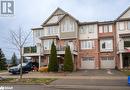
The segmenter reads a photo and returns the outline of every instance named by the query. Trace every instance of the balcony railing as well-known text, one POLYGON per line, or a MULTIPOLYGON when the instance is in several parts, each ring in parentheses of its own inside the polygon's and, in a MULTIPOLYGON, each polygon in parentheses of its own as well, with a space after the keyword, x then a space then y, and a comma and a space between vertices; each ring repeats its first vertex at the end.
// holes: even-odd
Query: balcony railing
POLYGON ((35 46, 32 46, 28 47, 24 47, 24 53, 37 53, 37 47, 35 46))
MULTIPOLYGON (((65 51, 66 47, 67 46, 56 46, 56 50, 59 51, 65 51)), ((73 51, 77 51, 77 49, 75 48, 71 49, 73 48, 70 48, 72 52, 73 51)))
POLYGON ((58 51, 65 51, 65 48, 67 47, 63 46, 57 46, 56 49, 58 51))

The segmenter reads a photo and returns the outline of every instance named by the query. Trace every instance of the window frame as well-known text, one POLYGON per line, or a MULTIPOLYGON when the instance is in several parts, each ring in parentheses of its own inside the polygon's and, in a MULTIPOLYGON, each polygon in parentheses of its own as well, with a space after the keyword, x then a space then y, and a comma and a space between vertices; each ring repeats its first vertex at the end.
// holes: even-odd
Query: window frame
POLYGON ((88 28, 87 27, 88 31, 89 34, 94 33, 94 25, 89 25, 87 26, 88 28))
POLYGON ((80 43, 81 48, 80 46, 81 50, 88 49, 93 49, 95 47, 94 44, 94 40, 81 40, 80 43))
POLYGON ((130 30, 130 21, 127 21, 127 29, 130 30))
POLYGON ((101 26, 103 25, 99 26, 99 33, 103 33, 103 26, 101 26))
POLYGON ((121 31, 125 30, 125 23, 126 22, 118 22, 118 27, 120 31, 121 31), (122 30, 120 27, 121 23, 124 24, 122 26, 124 27, 122 30))
POLYGON ((113 51, 113 39, 104 39, 100 40, 100 51, 102 52, 113 51), (102 46, 105 42, 105 48, 101 48, 104 46, 102 46), (111 42, 111 46, 110 43, 109 42, 111 42))

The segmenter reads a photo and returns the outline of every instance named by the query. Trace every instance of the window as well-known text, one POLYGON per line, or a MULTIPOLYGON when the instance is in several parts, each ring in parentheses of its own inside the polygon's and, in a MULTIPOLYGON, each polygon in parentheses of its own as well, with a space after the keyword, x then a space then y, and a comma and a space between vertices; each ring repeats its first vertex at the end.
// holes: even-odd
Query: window
POLYGON ((44 50, 50 50, 51 49, 51 45, 53 41, 54 40, 44 40, 44 50))
POLYGON ((124 47, 130 47, 130 41, 124 41, 124 47))
POLYGON ((48 35, 51 35, 51 27, 48 27, 48 35))
POLYGON ((83 57, 82 60, 85 61, 94 61, 95 58, 93 57, 83 57))
POLYGON ((101 25, 103 26, 99 26, 99 33, 103 33, 112 32, 112 25, 101 25))
POLYGON ((102 48, 105 49, 105 45, 106 47, 105 43, 106 42, 102 43, 102 48))
POLYGON ((124 30, 125 29, 124 24, 124 22, 119 22, 119 30, 124 30))
POLYGON ((58 34, 58 28, 57 30, 55 26, 50 26, 52 27, 48 27, 47 31, 47 35, 53 35, 58 34))
POLYGON ((81 41, 81 49, 93 49, 94 47, 94 41, 90 40, 92 41, 81 41))
POLYGON ((40 37, 40 30, 35 30, 34 32, 36 37, 40 37))
POLYGON ((128 21, 128 30, 130 30, 130 21, 128 21))
POLYGON ((109 32, 112 32, 112 25, 109 25, 109 32))
POLYGON ((70 18, 67 18, 64 22, 62 26, 61 32, 73 32, 74 30, 75 23, 72 21, 68 19, 70 18))
POLYGON ((114 60, 114 58, 112 57, 101 57, 101 60, 114 60))
POLYGON ((82 25, 80 28, 80 33, 83 34, 85 33, 84 27, 82 25))
POLYGON ((99 26, 99 33, 103 33, 103 26, 99 26))
POLYGON ((113 51, 113 40, 111 39, 107 39, 105 40, 100 40, 100 50, 103 51, 113 51))
POLYGON ((88 28, 88 33, 94 33, 94 25, 89 25, 88 28))
POLYGON ((108 31, 108 26, 106 25, 104 25, 104 33, 108 32, 109 30, 108 31))

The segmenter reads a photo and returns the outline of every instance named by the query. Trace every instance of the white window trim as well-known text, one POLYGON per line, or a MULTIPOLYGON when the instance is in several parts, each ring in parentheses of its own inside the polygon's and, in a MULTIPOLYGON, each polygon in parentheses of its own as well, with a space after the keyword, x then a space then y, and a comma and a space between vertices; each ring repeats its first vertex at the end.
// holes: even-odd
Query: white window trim
POLYGON ((102 39, 102 40, 100 40, 100 50, 101 52, 113 51, 113 39, 102 39), (102 48, 102 44, 105 43, 106 45, 105 48, 102 48), (109 42, 111 42, 111 46, 109 42), (108 42, 108 41, 110 41, 108 42))
POLYGON ((93 49, 94 47, 94 40, 84 40, 80 41, 81 43, 81 48, 82 50, 87 49, 93 49))

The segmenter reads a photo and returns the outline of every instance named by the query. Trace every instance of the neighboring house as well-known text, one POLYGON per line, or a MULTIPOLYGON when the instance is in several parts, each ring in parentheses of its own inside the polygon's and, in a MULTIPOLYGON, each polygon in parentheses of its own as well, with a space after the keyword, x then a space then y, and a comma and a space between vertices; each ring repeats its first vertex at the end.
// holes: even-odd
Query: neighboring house
POLYGON ((130 63, 130 56, 128 52, 130 52, 129 48, 130 46, 130 38, 129 40, 130 34, 130 29, 129 31, 130 25, 130 21, 129 23, 130 17, 130 13, 129 8, 116 20, 115 21, 95 22, 80 22, 72 16, 66 12, 59 8, 57 8, 47 20, 41 25, 43 27, 37 28, 33 28, 33 38, 36 46, 28 47, 24 47, 23 56, 28 57, 32 57, 32 60, 35 61, 39 62, 40 66, 48 65, 51 46, 52 42, 54 41, 57 51, 57 55, 59 63, 59 64, 63 64, 64 60, 65 49, 66 45, 69 45, 71 50, 73 60, 75 69, 105 69, 109 68, 110 69, 114 69, 115 67, 119 68, 128 67, 130 63), (124 59, 127 59, 127 60, 124 61, 124 59), (125 50, 124 48, 125 45, 125 50))
POLYGON ((118 63, 120 64, 118 64, 120 68, 120 69, 130 67, 130 7, 126 10, 117 18, 116 23, 116 33, 117 47, 117 51, 118 63))

